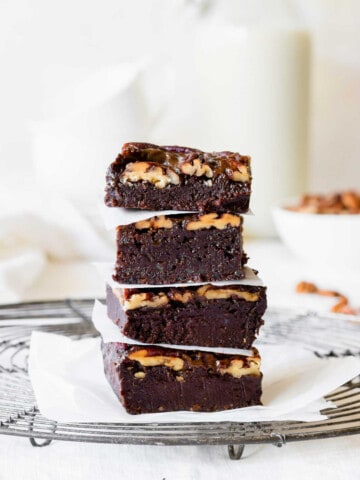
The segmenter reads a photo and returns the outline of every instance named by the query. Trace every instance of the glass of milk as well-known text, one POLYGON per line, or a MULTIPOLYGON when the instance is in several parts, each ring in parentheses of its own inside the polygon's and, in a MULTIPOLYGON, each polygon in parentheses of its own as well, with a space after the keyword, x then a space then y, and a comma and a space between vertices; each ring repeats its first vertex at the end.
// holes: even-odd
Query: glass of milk
POLYGON ((306 190, 308 114, 309 91, 310 40, 306 30, 288 22, 250 22, 249 26, 225 25, 206 25, 199 32, 195 56, 198 96, 201 114, 198 123, 199 145, 210 150, 233 150, 252 157, 253 186, 251 205, 254 215, 246 218, 245 229, 246 234, 260 236, 274 236, 275 232, 270 211, 271 206, 287 198, 296 196, 306 190))

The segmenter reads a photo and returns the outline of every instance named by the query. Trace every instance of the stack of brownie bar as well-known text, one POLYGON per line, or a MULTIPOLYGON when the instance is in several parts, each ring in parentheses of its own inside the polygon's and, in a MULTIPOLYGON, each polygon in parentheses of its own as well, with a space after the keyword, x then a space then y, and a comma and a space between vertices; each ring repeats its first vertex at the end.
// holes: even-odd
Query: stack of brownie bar
POLYGON ((248 212, 251 188, 250 157, 230 152, 207 153, 186 147, 163 147, 142 143, 128 143, 123 146, 122 152, 108 169, 105 202, 108 207, 119 207, 152 211, 146 219, 117 227, 117 257, 113 278, 119 287, 108 286, 106 299, 108 316, 127 338, 137 341, 138 345, 121 343, 102 343, 105 373, 110 384, 128 412, 132 414, 179 410, 214 411, 261 404, 261 388, 260 355, 252 345, 260 328, 266 307, 266 288, 246 281, 255 273, 246 266, 247 258, 243 250, 241 214, 248 212))

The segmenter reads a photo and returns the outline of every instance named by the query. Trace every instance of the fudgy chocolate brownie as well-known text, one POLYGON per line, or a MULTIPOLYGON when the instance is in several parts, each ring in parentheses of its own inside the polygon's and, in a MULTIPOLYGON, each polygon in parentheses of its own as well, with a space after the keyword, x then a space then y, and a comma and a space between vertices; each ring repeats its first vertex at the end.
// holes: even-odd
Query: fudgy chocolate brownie
POLYGON ((144 343, 152 343, 238 348, 250 348, 263 322, 262 317, 266 308, 266 288, 261 286, 232 285, 228 286, 216 286, 208 284, 201 286, 191 286, 184 288, 126 289, 107 287, 107 293, 106 302, 108 315, 126 336, 144 343))
POLYGON ((200 150, 185 147, 171 146, 161 146, 145 143, 127 143, 122 148, 122 152, 107 170, 105 204, 109 206, 155 210, 212 211, 229 211, 244 213, 248 210, 251 190, 251 180, 250 157, 227 151, 207 153, 200 150))
POLYGON ((228 213, 219 214, 215 213, 207 214, 191 214, 153 217, 149 219, 128 225, 117 227, 117 257, 113 279, 121 283, 134 284, 160 284, 186 282, 203 282, 221 280, 235 280, 244 278, 243 265, 248 259, 242 251, 242 217, 228 213))
POLYGON ((253 348, 253 355, 249 357, 237 355, 223 355, 198 351, 168 349, 150 346, 144 347, 127 345, 119 343, 103 343, 102 348, 105 374, 112 388, 124 406, 128 413, 134 414, 184 410, 201 411, 216 411, 243 407, 261 404, 261 387, 260 358, 257 350, 253 348))

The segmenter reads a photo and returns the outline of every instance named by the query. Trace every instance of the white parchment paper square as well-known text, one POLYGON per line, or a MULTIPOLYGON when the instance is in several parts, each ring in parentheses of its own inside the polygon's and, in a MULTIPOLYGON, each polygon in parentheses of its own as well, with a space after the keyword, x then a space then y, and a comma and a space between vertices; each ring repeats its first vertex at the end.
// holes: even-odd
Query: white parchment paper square
POLYGON ((263 381, 263 406, 258 406, 212 413, 200 412, 166 412, 153 414, 131 415, 126 412, 113 392, 104 375, 99 337, 79 340, 72 340, 63 336, 36 331, 32 334, 29 359, 29 373, 40 412, 46 417, 54 420, 66 422, 120 422, 135 423, 152 422, 159 423, 170 422, 237 421, 242 422, 276 420, 292 420, 313 421, 323 419, 318 411, 330 405, 323 399, 324 395, 360 373, 360 360, 354 357, 319 359, 310 352, 295 346, 277 346, 265 345, 261 346, 263 381))

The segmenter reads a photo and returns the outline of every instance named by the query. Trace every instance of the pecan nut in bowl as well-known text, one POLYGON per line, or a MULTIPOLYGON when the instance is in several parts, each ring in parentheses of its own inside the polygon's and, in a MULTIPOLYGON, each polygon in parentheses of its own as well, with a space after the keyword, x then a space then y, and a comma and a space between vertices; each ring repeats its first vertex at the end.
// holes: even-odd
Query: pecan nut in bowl
POLYGON ((318 266, 330 271, 343 272, 360 272, 360 194, 351 190, 329 195, 305 195, 301 198, 294 201, 284 201, 281 206, 274 207, 272 212, 276 228, 279 236, 283 242, 296 257, 314 266, 318 266))

